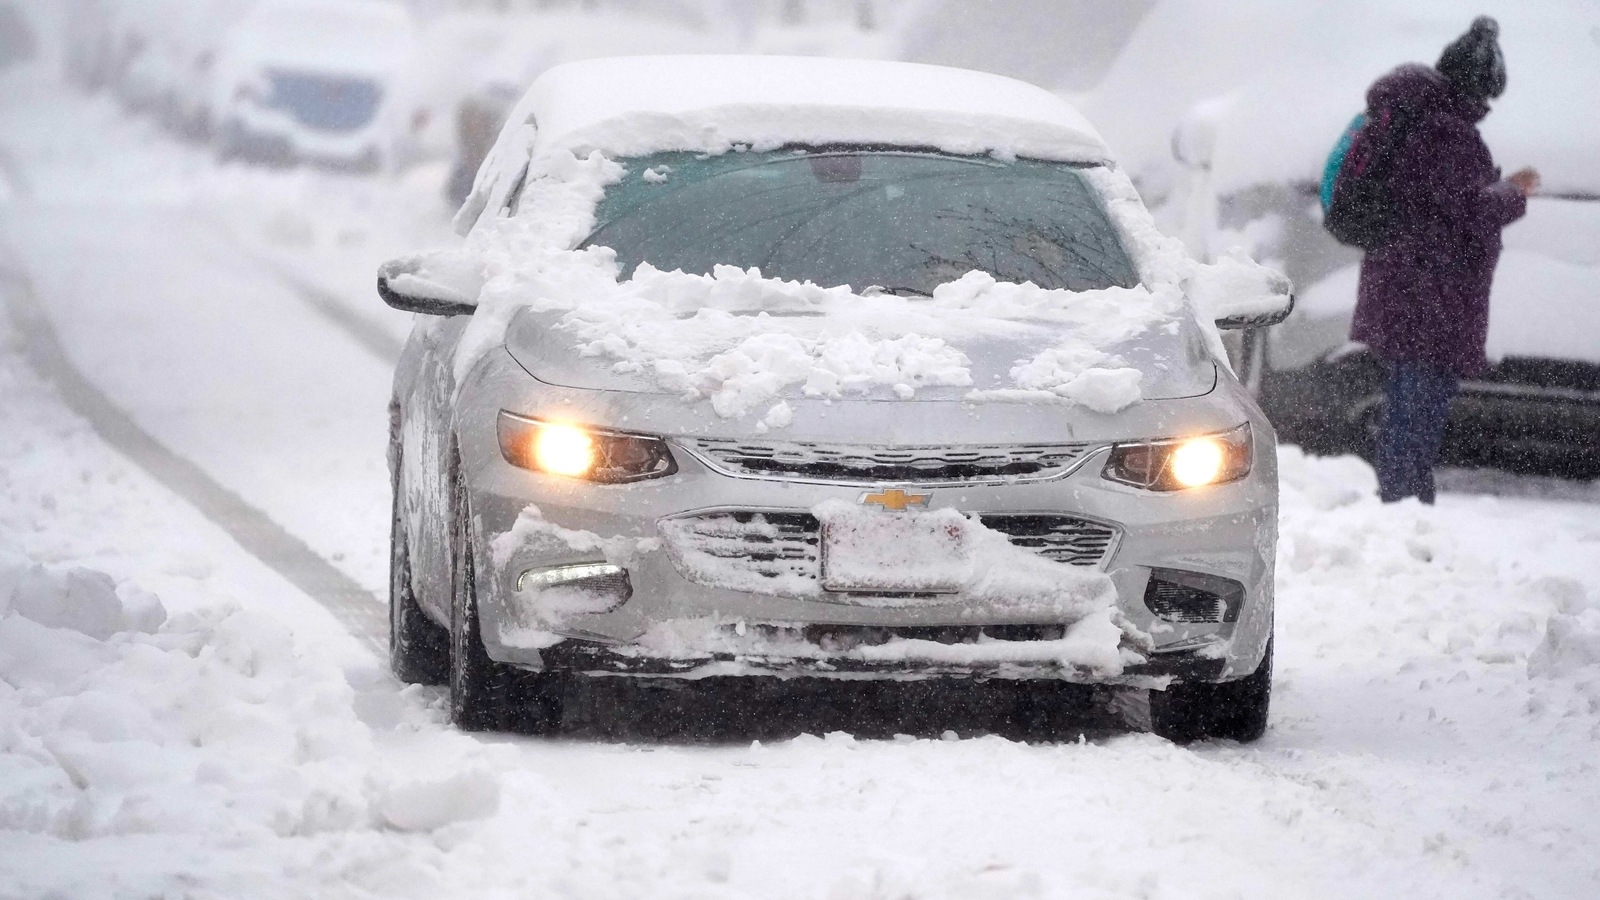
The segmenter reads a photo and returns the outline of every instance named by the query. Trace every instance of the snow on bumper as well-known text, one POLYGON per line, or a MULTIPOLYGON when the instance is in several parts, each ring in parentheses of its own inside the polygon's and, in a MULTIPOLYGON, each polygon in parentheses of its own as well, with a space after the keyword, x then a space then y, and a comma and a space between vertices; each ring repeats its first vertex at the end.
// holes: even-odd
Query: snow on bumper
MULTIPOLYGON (((602 492, 554 488, 516 473, 486 480, 473 495, 474 511, 488 555, 482 609, 486 645, 493 659, 524 666, 622 674, 700 677, 732 673, 840 677, 998 677, 1146 683, 1151 679, 1224 680, 1251 673, 1260 659, 1272 621, 1272 550, 1276 527, 1275 468, 1267 461, 1254 479, 1183 498, 1137 494, 1099 478, 1100 459, 1092 459, 1069 477, 1037 484, 926 487, 929 510, 965 521, 1008 551, 980 566, 969 559, 964 573, 936 575, 935 590, 829 591, 821 575, 819 558, 788 559, 789 567, 763 574, 695 559, 680 525, 686 520, 729 515, 731 524, 767 532, 800 516, 819 525, 830 509, 860 506, 860 487, 725 479, 686 460, 682 477, 602 492), (1009 515, 1039 517, 1041 508, 1111 531, 1102 554, 1085 565, 1068 565, 1017 547, 987 524, 1009 515), (1198 584, 1215 596, 1215 616, 1176 615, 1161 604, 1198 584), (596 572, 602 563, 606 580, 530 589, 529 573, 596 572), (1037 566, 1058 580, 1028 589, 1026 574, 1037 566)), ((760 553, 724 556, 748 563, 760 553)), ((931 560, 899 560, 934 570, 931 560)))

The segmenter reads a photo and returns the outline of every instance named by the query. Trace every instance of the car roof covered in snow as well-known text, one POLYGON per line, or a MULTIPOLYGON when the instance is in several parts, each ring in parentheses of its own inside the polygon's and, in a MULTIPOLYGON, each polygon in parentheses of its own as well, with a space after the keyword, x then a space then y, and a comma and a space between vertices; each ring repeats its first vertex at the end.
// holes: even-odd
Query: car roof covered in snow
POLYGON ((519 111, 534 116, 538 134, 535 149, 600 150, 619 157, 663 150, 720 151, 735 143, 769 148, 796 143, 848 143, 938 147, 952 152, 1001 154, 1087 162, 1102 162, 1109 156, 1097 131, 1065 101, 1037 86, 991 74, 944 67, 883 61, 751 56, 664 56, 613 58, 578 62, 553 68, 536 80, 519 111))
POLYGON ((1070 104, 1042 88, 1002 76, 953 68, 900 62, 769 56, 621 56, 554 66, 538 78, 515 109, 479 173, 473 193, 456 219, 463 232, 519 175, 531 156, 568 152, 581 157, 598 150, 612 157, 641 156, 668 150, 720 153, 739 145, 765 150, 793 144, 818 145, 846 144, 933 148, 964 155, 988 154, 1094 164, 1110 163, 1110 153, 1096 129, 1070 104))

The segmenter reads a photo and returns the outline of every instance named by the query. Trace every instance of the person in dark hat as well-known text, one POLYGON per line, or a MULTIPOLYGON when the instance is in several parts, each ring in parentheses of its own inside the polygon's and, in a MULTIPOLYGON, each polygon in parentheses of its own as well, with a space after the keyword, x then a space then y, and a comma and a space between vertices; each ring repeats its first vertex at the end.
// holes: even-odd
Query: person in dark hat
POLYGON ((1490 286, 1501 249, 1501 229, 1525 215, 1527 198, 1539 185, 1539 175, 1529 167, 1503 179, 1476 127, 1506 88, 1507 76, 1495 19, 1483 16, 1446 48, 1434 67, 1406 63, 1376 81, 1367 94, 1369 120, 1393 121, 1404 133, 1396 144, 1387 185, 1396 219, 1383 244, 1363 257, 1351 339, 1368 345, 1390 368, 1375 456, 1381 498, 1387 503, 1411 496, 1432 504, 1435 493, 1433 470, 1443 439, 1450 403, 1461 379, 1485 371, 1490 286))

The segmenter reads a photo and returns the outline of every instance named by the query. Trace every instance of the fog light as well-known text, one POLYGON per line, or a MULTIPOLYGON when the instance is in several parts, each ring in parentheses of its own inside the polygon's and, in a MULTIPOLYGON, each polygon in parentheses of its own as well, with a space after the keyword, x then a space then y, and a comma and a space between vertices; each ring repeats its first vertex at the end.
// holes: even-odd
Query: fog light
POLYGON ((592 614, 612 611, 626 603, 632 596, 631 580, 626 569, 612 564, 590 563, 525 570, 517 580, 517 592, 534 592, 558 588, 565 588, 578 591, 592 599, 593 603, 579 602, 572 611, 592 614))
POLYGON ((1144 601, 1147 608, 1158 617, 1167 621, 1185 623, 1231 623, 1237 621, 1245 596, 1245 587, 1239 582, 1218 576, 1188 571, 1153 568, 1145 590, 1144 601))

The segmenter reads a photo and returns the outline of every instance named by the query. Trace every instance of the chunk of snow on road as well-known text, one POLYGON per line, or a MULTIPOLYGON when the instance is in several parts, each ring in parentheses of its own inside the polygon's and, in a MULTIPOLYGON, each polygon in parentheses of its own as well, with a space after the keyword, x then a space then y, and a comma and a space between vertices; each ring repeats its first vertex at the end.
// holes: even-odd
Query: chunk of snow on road
POLYGON ((1553 615, 1547 620, 1544 637, 1528 658, 1527 668, 1530 675, 1551 677, 1585 674, 1600 677, 1600 609, 1588 609, 1579 614, 1565 615, 1561 614, 1553 615))
POLYGON ((376 812, 387 825, 405 831, 433 831, 453 823, 493 816, 500 808, 500 781, 497 775, 484 769, 476 768, 442 774, 432 778, 400 778, 382 786, 376 793, 373 801, 376 812))
POLYGON ((125 606, 114 581, 105 573, 81 567, 58 570, 38 565, 17 568, 9 577, 0 577, 0 615, 8 609, 48 627, 70 629, 101 641, 120 631, 153 632, 167 616, 158 599, 141 591, 132 595, 136 602, 125 606), (8 580, 11 584, 9 594, 4 591, 8 580))

